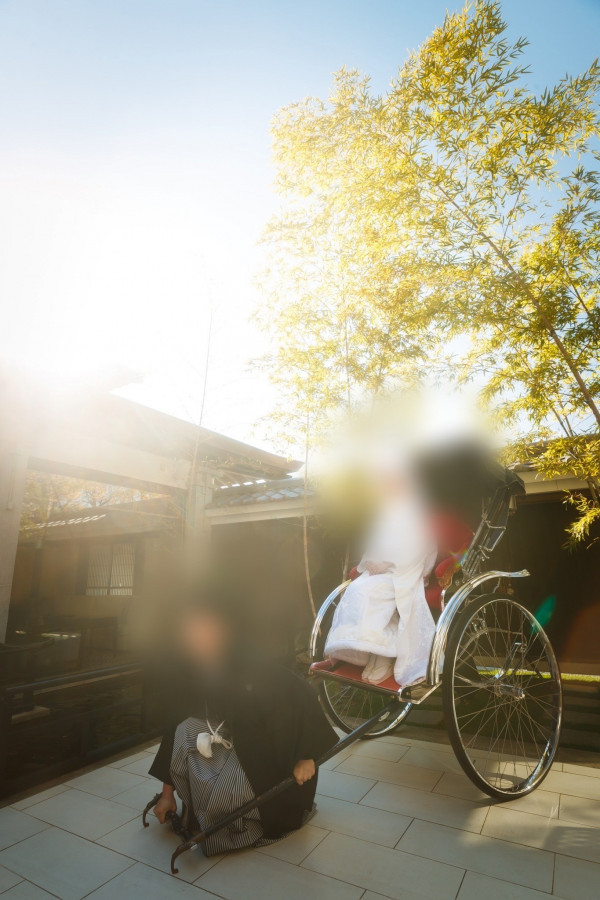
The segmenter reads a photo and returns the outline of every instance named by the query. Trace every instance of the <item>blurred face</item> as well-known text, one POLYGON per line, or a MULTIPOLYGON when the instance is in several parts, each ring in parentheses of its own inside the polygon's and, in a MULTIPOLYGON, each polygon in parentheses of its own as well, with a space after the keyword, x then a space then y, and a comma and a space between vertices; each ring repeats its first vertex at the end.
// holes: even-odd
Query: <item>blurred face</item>
POLYGON ((213 665, 224 659, 230 643, 230 630, 226 621, 219 615, 208 610, 189 612, 183 616, 180 626, 180 641, 183 652, 187 658, 194 662, 206 665, 213 665))

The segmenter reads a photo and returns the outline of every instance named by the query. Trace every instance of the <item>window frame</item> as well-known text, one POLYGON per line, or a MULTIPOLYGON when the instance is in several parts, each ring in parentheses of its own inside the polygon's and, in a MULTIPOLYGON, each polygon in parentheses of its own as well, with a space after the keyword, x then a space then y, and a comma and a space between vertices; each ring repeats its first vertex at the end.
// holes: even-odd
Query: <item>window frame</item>
POLYGON ((85 597, 115 597, 130 598, 135 595, 138 576, 138 542, 129 538, 120 538, 111 540, 94 540, 89 542, 84 550, 81 569, 81 591, 85 597), (123 545, 128 545, 132 548, 131 571, 131 584, 124 587, 113 583, 115 555, 115 549, 123 545), (109 559, 107 567, 108 577, 108 584, 92 586, 89 584, 90 572, 94 550, 108 547, 109 559))

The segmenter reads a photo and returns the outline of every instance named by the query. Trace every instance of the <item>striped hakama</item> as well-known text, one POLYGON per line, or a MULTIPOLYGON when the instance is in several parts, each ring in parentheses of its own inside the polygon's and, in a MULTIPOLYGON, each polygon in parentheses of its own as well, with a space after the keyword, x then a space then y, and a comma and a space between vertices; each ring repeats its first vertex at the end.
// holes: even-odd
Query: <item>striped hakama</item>
MULTIPOLYGON (((205 830, 235 809, 253 798, 254 792, 233 748, 229 749, 218 743, 212 744, 212 756, 207 758, 198 752, 196 742, 199 734, 210 732, 206 720, 197 718, 187 718, 176 729, 170 770, 173 784, 183 804, 183 824, 194 833, 205 830)), ((208 839, 203 846, 205 855, 210 856, 226 852, 274 843, 287 835, 272 839, 265 838, 259 810, 254 809, 208 839)), ((224 737, 230 737, 225 726, 220 730, 224 737)), ((305 816, 305 822, 314 814, 314 809, 305 816)))

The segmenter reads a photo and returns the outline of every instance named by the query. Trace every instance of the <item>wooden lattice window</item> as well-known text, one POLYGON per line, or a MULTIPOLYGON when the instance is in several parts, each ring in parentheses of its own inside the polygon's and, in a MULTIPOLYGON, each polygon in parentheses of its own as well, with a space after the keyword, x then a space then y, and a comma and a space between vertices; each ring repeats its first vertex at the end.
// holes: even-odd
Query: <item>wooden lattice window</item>
POLYGON ((120 542, 91 545, 89 551, 86 586, 85 594, 89 596, 114 595, 129 596, 133 595, 135 567, 135 545, 131 542, 120 542))

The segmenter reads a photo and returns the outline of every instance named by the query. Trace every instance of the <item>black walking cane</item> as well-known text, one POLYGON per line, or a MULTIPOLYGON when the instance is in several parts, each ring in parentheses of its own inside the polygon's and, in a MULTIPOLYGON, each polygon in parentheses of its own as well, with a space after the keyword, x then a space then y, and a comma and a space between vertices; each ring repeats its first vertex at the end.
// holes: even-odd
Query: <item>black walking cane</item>
MULTIPOLYGON (((171 858, 171 874, 177 874, 179 870, 175 866, 176 859, 184 852, 195 849, 215 833, 231 824, 252 810, 261 806, 275 797, 296 783, 294 776, 291 775, 262 794, 247 802, 204 831, 185 839, 175 850, 171 858)), ((334 756, 343 749, 353 743, 364 734, 384 716, 402 705, 398 699, 394 698, 389 704, 342 739, 315 762, 317 768, 334 756)), ((144 815, 160 799, 158 794, 145 810, 144 815)))

